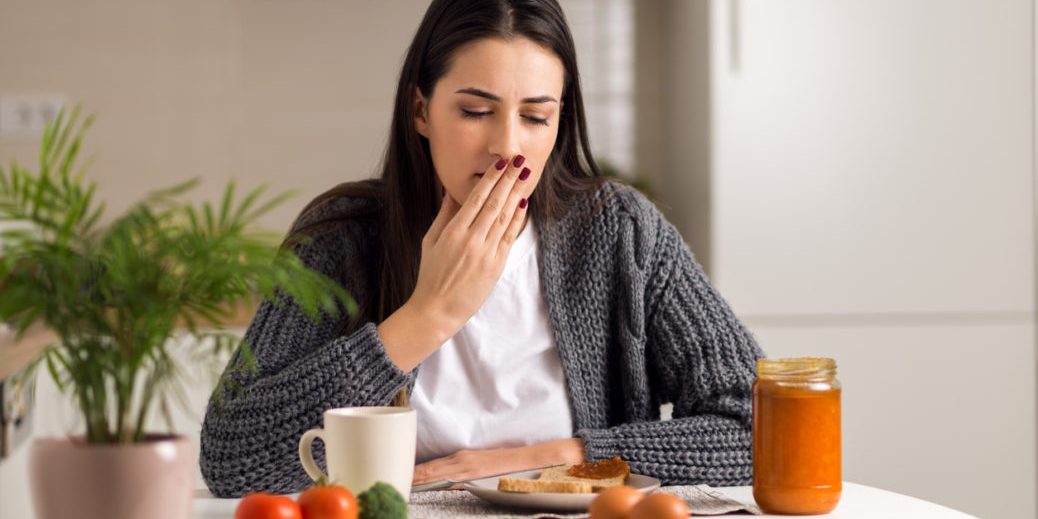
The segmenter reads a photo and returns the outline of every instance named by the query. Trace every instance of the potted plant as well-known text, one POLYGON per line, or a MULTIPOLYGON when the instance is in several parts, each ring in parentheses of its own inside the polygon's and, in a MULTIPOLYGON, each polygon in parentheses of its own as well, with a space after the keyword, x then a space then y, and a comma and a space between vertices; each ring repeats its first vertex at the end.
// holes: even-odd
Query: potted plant
MULTIPOLYGON (((313 318, 355 308, 348 294, 337 283, 305 267, 289 247, 277 247, 277 235, 252 230, 255 219, 284 201, 288 194, 266 197, 261 187, 238 199, 232 182, 218 204, 185 202, 182 196, 198 182, 190 181, 152 193, 115 218, 105 221, 104 205, 95 202, 95 185, 85 181, 77 162, 82 138, 93 117, 81 121, 78 108, 70 114, 63 112, 43 131, 38 172, 34 174, 14 164, 0 172, 0 238, 0 321, 8 321, 20 334, 39 321, 60 337, 28 369, 45 366, 58 387, 72 398, 86 427, 82 435, 35 439, 30 450, 30 481, 37 518, 190 518, 196 459, 186 437, 147 430, 148 417, 158 409, 169 421, 168 400, 178 383, 177 349, 188 343, 213 356, 237 347, 240 339, 220 328, 239 305, 254 303, 256 298, 292 298, 313 318), (170 340, 182 335, 194 340, 170 340)), ((243 344, 241 369, 253 369, 248 346, 243 344)), ((232 383, 226 375, 219 383, 232 383)))

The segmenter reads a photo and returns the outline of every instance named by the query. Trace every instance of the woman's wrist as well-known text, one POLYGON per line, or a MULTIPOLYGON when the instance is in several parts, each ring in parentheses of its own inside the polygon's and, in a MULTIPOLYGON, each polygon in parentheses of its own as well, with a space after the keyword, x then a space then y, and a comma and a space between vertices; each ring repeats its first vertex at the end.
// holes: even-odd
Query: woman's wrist
POLYGON ((437 317, 436 313, 430 309, 423 308, 409 301, 378 325, 377 329, 387 353, 392 361, 403 371, 409 372, 446 342, 454 334, 449 329, 449 325, 437 317))
POLYGON ((584 462, 584 441, 580 438, 566 438, 568 439, 553 440, 526 447, 531 453, 531 465, 539 467, 558 465, 572 465, 584 462))

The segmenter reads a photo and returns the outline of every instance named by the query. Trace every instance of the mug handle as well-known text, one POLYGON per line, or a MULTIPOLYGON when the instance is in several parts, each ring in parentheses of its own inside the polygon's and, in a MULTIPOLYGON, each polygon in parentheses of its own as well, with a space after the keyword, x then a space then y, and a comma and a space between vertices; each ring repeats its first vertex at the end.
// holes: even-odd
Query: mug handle
POLYGON ((328 479, 327 475, 323 473, 313 459, 312 448, 312 443, 315 438, 319 438, 324 442, 324 429, 311 429, 305 432, 301 438, 299 444, 299 457, 302 465, 307 474, 316 482, 321 478, 328 479))

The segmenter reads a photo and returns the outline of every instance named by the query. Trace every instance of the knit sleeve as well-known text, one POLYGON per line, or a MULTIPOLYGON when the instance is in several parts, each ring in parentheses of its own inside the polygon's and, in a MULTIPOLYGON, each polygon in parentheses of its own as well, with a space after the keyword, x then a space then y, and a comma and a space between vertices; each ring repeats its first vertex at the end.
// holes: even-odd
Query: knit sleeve
MULTIPOLYGON (((307 429, 321 426, 323 412, 328 408, 386 405, 400 388, 409 383, 412 374, 403 372, 388 357, 374 323, 366 322, 350 334, 342 335, 345 316, 324 318, 315 324, 290 298, 262 302, 244 337, 253 352, 257 369, 255 373, 243 373, 238 368, 242 350, 237 351, 224 374, 235 382, 214 392, 206 411, 201 433, 200 468, 207 487, 218 497, 240 496, 253 491, 288 493, 299 491, 311 483, 298 460, 298 440, 307 429)), ((342 271, 340 262, 359 263, 359 252, 348 231, 319 237, 298 251, 300 258, 308 267, 332 277, 342 271)), ((357 298, 360 273, 353 278, 347 276, 343 287, 357 298)), ((323 449, 315 449, 315 459, 323 466, 323 449)), ((361 268, 347 268, 345 272, 359 272, 361 268)))
POLYGON ((618 455, 629 461, 634 472, 657 477, 666 485, 703 483, 718 486, 750 484, 752 473, 751 427, 751 390, 755 375, 755 362, 764 355, 751 335, 712 286, 673 226, 654 211, 656 236, 653 267, 646 291, 647 375, 660 401, 673 403, 673 420, 623 424, 605 429, 582 429, 576 434, 584 439, 587 459, 600 459, 618 455))

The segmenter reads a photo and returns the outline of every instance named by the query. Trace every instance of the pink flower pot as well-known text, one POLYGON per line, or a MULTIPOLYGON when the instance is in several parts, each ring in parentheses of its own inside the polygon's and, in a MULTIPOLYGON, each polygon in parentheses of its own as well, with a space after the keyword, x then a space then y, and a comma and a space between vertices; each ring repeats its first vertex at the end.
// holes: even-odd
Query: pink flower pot
POLYGON ((172 436, 153 436, 142 442, 128 445, 93 445, 85 443, 81 437, 63 438, 40 438, 33 441, 30 452, 29 477, 36 519, 191 519, 194 487, 194 452, 187 438, 172 436))

